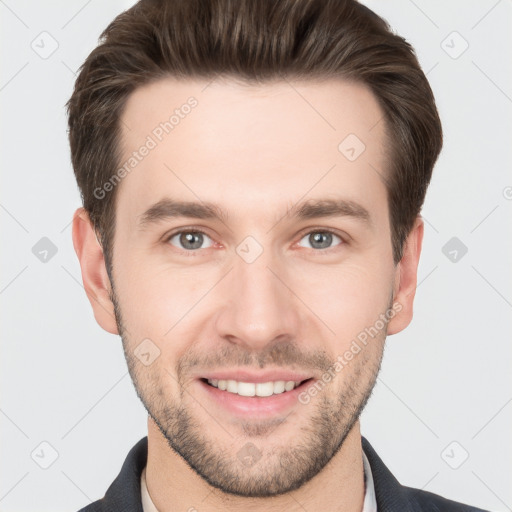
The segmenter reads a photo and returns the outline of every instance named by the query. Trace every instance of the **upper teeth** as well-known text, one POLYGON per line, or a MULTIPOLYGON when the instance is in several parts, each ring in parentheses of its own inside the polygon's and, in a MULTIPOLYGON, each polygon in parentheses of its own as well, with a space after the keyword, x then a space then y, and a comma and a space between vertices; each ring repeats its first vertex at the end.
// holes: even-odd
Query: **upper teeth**
POLYGON ((255 383, 241 382, 233 380, 228 380, 208 379, 208 383, 215 387, 217 387, 221 390, 223 390, 243 396, 256 396, 265 397, 270 396, 273 394, 279 394, 285 391, 290 391, 299 385, 302 381, 276 381, 261 383, 255 383))

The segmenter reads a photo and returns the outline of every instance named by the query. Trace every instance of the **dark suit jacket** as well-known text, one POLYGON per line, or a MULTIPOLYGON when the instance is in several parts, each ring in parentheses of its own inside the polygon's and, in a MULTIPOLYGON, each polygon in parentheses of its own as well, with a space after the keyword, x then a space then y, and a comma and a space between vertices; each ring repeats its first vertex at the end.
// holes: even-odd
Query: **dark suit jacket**
MULTIPOLYGON (((378 512, 486 512, 480 509, 446 499, 432 493, 403 486, 395 478, 387 468, 367 440, 362 436, 362 445, 371 467, 375 490, 378 512)), ((90 504, 77 512, 142 512, 140 480, 142 471, 146 464, 147 458, 147 436, 137 442, 128 454, 119 474, 107 490, 103 498, 90 504)))

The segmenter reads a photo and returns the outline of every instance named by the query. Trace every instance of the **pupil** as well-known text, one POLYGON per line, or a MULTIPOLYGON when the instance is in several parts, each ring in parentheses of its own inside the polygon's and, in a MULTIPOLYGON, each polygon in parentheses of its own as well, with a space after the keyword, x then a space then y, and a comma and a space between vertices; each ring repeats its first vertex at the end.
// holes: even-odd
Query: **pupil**
POLYGON ((182 243, 183 247, 190 249, 196 249, 201 247, 202 243, 202 234, 198 233, 193 233, 189 232, 191 233, 182 234, 180 238, 180 243, 182 243), (194 243, 194 239, 197 241, 194 243))
POLYGON ((332 241, 332 235, 328 233, 319 233, 321 232, 311 235, 313 242, 310 244, 314 247, 319 248, 328 248, 332 241), (320 247, 314 245, 318 242, 320 242, 320 247), (321 243, 322 239, 324 239, 324 243, 323 244, 321 243))

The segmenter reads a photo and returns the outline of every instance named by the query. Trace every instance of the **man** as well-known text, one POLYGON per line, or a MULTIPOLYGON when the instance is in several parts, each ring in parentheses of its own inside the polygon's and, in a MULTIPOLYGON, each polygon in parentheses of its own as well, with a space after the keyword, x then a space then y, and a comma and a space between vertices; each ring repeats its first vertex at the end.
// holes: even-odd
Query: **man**
POLYGON ((372 12, 353 0, 142 0, 111 23, 81 69, 68 108, 72 161, 84 204, 73 218, 73 242, 80 262, 84 286, 100 327, 121 337, 130 375, 148 414, 148 434, 135 445, 105 496, 82 511, 239 511, 282 510, 335 511, 472 511, 478 509, 400 485, 360 433, 359 417, 371 393, 380 368, 386 336, 402 331, 411 321, 423 232, 420 210, 442 142, 442 131, 432 92, 411 47, 372 12))

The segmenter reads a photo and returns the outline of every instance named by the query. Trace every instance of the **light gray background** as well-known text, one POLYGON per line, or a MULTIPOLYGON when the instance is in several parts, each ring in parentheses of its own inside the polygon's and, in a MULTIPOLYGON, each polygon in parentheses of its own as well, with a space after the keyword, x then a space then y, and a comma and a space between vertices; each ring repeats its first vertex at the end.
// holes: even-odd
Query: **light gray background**
MULTIPOLYGON (((512 296, 511 279, 512 143, 511 0, 366 1, 367 5, 386 18, 395 30, 412 42, 436 95, 445 133, 445 146, 434 175, 423 212, 426 226, 414 320, 404 332, 388 338, 382 373, 362 420, 362 431, 401 483, 495 511, 512 510, 512 452, 511 321, 512 296), (455 236, 469 249, 454 263, 441 250, 455 236)), ((82 285, 79 265, 72 246, 70 220, 80 202, 70 163, 64 106, 71 93, 76 71, 108 22, 134 2, 125 0, 67 0, 47 2, 0 0, 2 70, 0 77, 2 187, 0 197, 1 244, 0 305, 2 323, 0 427, 1 433, 0 511, 73 511, 101 497, 118 473, 129 449, 146 433, 146 412, 137 398, 125 365, 120 338, 103 332, 95 322, 82 285), (44 264, 31 249, 43 237, 48 237, 59 251, 44 264), (52 37, 59 45, 52 55, 39 55, 52 49, 52 37), (52 464, 52 450, 49 445, 59 454, 52 464)))

